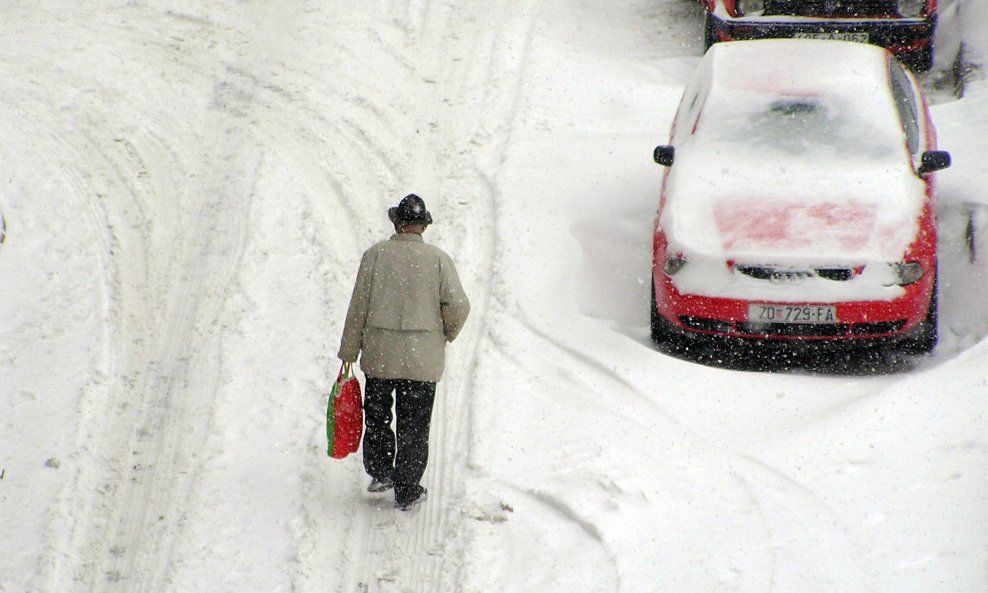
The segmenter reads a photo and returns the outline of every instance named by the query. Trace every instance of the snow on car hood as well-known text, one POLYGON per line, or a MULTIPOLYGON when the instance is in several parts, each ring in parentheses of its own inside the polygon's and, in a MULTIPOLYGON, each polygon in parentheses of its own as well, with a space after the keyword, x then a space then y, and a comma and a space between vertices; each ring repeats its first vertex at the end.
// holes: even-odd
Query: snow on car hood
POLYGON ((712 93, 693 132, 677 141, 677 153, 667 181, 661 225, 671 243, 688 252, 734 259, 784 259, 898 261, 915 238, 925 202, 925 185, 913 172, 893 104, 886 105, 880 94, 876 100, 856 103, 843 96, 801 94, 788 96, 736 89, 728 98, 712 93))
POLYGON ((899 261, 916 236, 924 205, 925 185, 911 171, 906 161, 865 166, 840 162, 806 163, 783 159, 759 164, 754 169, 751 157, 712 158, 708 152, 701 158, 678 158, 667 184, 668 201, 660 223, 669 241, 685 251, 731 259, 802 259, 848 261, 899 261))
POLYGON ((708 151, 696 156, 685 151, 670 171, 666 204, 660 222, 668 240, 670 252, 682 252, 690 262, 675 278, 678 288, 686 293, 733 298, 737 297, 801 301, 832 302, 850 299, 891 300, 903 292, 888 276, 888 263, 900 261, 917 234, 924 205, 925 185, 912 172, 906 161, 872 162, 778 158, 759 162, 754 154, 726 156, 708 151), (851 267, 865 270, 855 281, 836 283, 818 279, 787 288, 730 274, 726 263, 730 261, 740 264, 780 266, 784 268, 851 267))

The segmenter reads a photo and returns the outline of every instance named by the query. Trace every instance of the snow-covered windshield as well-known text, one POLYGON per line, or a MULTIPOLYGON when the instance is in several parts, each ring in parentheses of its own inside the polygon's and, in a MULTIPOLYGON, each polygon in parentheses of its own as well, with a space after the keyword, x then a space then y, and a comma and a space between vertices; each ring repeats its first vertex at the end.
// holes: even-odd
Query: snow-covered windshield
POLYGON ((902 138, 897 136, 894 126, 890 131, 887 122, 865 117, 846 99, 830 96, 819 97, 787 96, 749 92, 735 94, 729 102, 711 101, 701 117, 697 131, 698 139, 705 143, 712 142, 737 144, 738 148, 754 156, 786 155, 790 158, 852 158, 873 161, 894 158, 896 154, 904 155, 902 138))

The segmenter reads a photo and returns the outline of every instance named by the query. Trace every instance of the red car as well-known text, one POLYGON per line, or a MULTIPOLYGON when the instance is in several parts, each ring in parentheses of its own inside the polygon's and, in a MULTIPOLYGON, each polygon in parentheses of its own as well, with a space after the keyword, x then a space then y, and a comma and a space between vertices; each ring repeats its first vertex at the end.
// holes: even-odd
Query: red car
POLYGON ((776 37, 835 39, 870 43, 885 47, 915 71, 925 71, 935 67, 944 70, 950 68, 959 54, 960 46, 957 16, 958 0, 699 0, 706 10, 705 48, 721 41, 758 39, 776 37))
POLYGON ((842 41, 774 39, 715 45, 704 57, 685 90, 671 130, 670 144, 655 148, 654 159, 666 168, 654 230, 651 332, 656 343, 696 334, 768 341, 896 342, 910 351, 931 351, 937 343, 937 244, 935 172, 950 165, 950 154, 937 150, 935 131, 921 87, 913 75, 885 50, 876 46, 842 41))

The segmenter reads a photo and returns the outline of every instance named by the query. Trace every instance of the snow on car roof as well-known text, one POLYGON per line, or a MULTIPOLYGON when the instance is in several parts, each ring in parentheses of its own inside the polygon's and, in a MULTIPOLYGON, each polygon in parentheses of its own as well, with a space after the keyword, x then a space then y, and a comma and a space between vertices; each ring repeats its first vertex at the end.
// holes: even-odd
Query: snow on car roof
POLYGON ((783 254, 828 259, 886 259, 898 257, 913 238, 924 199, 924 186, 912 170, 897 109, 889 85, 888 65, 883 48, 847 42, 779 39, 716 44, 702 61, 694 82, 708 90, 694 126, 676 131, 676 160, 670 171, 667 188, 668 205, 663 212, 663 226, 674 241, 693 251, 755 258, 783 254), (773 235, 766 234, 759 221, 772 212, 785 212, 790 224, 773 235))

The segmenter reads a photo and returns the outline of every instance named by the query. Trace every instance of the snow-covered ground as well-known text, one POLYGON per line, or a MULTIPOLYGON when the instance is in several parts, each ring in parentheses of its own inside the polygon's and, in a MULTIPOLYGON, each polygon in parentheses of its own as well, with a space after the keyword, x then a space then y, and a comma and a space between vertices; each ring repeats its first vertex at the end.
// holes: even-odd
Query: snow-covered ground
MULTIPOLYGON (((1 592, 612 592, 988 592, 988 248, 971 255, 965 229, 973 218, 975 246, 987 247, 988 85, 975 67, 962 100, 939 99, 932 112, 955 166, 941 173, 941 347, 927 359, 824 357, 765 369, 734 354, 705 364, 661 353, 648 341, 649 246, 661 171, 651 160, 651 148, 665 141, 679 95, 701 52, 701 14, 689 0, 347 0, 283 3, 243 0, 9 1, 0 6, 0 205, 9 231, 0 252, 0 580, 1 592), (454 255, 475 310, 461 338, 452 346, 434 417, 428 504, 409 514, 396 513, 387 497, 368 495, 358 456, 335 462, 325 455, 324 410, 344 314, 361 250, 390 233, 385 209, 411 190, 424 196, 437 221, 425 237, 454 255)), ((978 66, 988 57, 988 2, 969 0, 961 7, 967 58, 978 66)))

